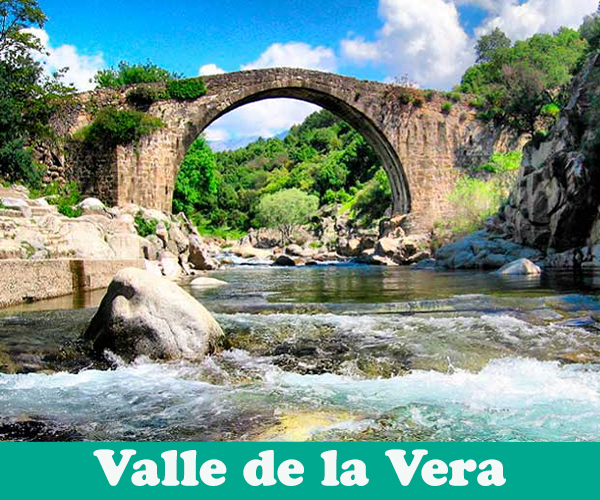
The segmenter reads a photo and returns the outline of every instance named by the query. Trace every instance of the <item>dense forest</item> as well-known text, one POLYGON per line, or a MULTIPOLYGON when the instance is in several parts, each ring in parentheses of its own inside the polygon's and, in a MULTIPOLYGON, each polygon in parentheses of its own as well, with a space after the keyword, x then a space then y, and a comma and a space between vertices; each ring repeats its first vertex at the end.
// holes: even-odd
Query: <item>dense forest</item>
POLYGON ((357 216, 372 219, 380 218, 390 205, 391 199, 390 189, 379 159, 360 134, 325 109, 311 115, 300 125, 294 126, 284 138, 260 139, 241 149, 213 153, 204 139, 200 138, 193 144, 184 161, 176 184, 174 205, 175 211, 185 211, 202 229, 246 230, 260 225, 259 204, 263 196, 295 188, 318 198, 319 205, 340 204, 357 216))

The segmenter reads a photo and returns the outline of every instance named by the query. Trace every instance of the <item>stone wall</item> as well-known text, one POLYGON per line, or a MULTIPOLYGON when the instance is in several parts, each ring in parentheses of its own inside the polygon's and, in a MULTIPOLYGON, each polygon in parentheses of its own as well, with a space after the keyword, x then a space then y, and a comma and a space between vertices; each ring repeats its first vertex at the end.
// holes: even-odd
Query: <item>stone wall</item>
MULTIPOLYGON (((442 105, 449 100, 441 93, 429 93, 426 98, 422 91, 313 71, 289 69, 266 69, 205 77, 208 93, 199 99, 185 102, 161 101, 151 106, 148 111, 167 125, 134 145, 126 147, 119 146, 112 154, 95 159, 89 152, 73 151, 67 157, 67 176, 80 181, 86 193, 119 205, 131 203, 166 211, 171 209, 174 184, 180 163, 193 140, 210 124, 224 114, 243 105, 265 99, 284 97, 308 101, 331 111, 354 126, 369 142, 381 159, 391 183, 394 213, 411 213, 417 226, 430 225, 434 219, 445 215, 448 209, 447 196, 466 166, 484 160, 503 143, 502 135, 477 120, 476 111, 468 102, 453 103, 452 110, 444 114, 442 105)), ((108 105, 125 106, 127 89, 120 91, 105 90, 82 94, 80 106, 70 109, 68 119, 59 120, 61 131, 70 134, 88 123, 92 117, 91 110, 108 105)))
POLYGON ((68 295, 81 291, 89 291, 107 287, 116 273, 123 268, 129 267, 144 268, 144 260, 123 261, 117 260, 82 260, 58 259, 33 261, 29 260, 0 260, 0 274, 2 278, 2 289, 0 293, 0 308, 7 307, 25 302, 31 302, 68 295))

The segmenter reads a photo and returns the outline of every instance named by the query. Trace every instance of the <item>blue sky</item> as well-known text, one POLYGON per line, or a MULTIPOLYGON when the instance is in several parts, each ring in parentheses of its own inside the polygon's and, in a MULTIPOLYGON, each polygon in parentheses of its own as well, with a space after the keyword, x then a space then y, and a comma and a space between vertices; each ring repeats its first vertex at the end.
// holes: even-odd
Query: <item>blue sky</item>
MULTIPOLYGON (((526 38, 537 32, 552 32, 562 25, 578 27, 584 15, 595 11, 598 0, 237 0, 182 0, 169 2, 154 0, 89 0, 83 1, 39 0, 50 21, 39 34, 47 49, 46 63, 50 71, 67 65, 70 69, 66 78, 81 89, 91 88, 90 79, 98 69, 116 65, 119 61, 142 62, 149 60, 161 66, 188 76, 217 72, 277 66, 291 66, 330 71, 360 78, 385 81, 405 74, 419 86, 447 89, 456 84, 465 68, 473 62, 475 38, 498 25, 514 40, 526 38)), ((207 133, 209 139, 222 143, 278 134, 316 109, 302 102, 282 100, 267 107, 262 103, 247 106, 227 115, 211 126, 207 133)))

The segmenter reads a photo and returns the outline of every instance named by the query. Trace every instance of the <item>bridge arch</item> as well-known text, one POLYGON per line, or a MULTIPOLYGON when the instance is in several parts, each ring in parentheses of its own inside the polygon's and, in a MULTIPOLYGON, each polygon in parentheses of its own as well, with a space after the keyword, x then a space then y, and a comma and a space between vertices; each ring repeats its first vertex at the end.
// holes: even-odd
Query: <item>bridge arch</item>
MULTIPOLYGON (((392 194, 392 209, 394 213, 411 213, 411 194, 407 177, 398 154, 383 131, 371 117, 356 105, 361 96, 355 91, 351 92, 352 99, 348 99, 331 89, 316 85, 312 85, 304 78, 283 82, 278 79, 263 78, 259 85, 242 86, 227 99, 220 99, 216 102, 203 106, 202 111, 187 123, 181 146, 183 153, 178 159, 180 164, 185 153, 195 139, 211 124, 228 113, 247 104, 271 99, 286 98, 298 100, 317 105, 331 112, 348 123, 363 136, 379 157, 386 172, 390 183, 392 194)), ((219 78, 220 75, 207 78, 209 92, 219 78)), ((273 70, 255 70, 239 74, 271 72, 273 70)), ((324 75, 316 72, 308 72, 324 75)))

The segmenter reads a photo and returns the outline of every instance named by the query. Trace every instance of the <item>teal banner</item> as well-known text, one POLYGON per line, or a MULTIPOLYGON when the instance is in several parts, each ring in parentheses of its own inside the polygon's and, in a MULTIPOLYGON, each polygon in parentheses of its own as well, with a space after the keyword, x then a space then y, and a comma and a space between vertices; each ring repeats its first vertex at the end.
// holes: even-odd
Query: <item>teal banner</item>
POLYGON ((414 494, 421 498, 561 498, 574 495, 598 494, 597 473, 600 444, 464 444, 338 443, 301 444, 243 443, 118 443, 44 444, 2 443, 0 447, 0 473, 3 497, 112 499, 137 497, 164 498, 166 494, 180 498, 200 498, 204 495, 217 495, 223 498, 237 497, 289 499, 331 496, 337 498, 365 498, 366 494, 393 498, 414 494))

